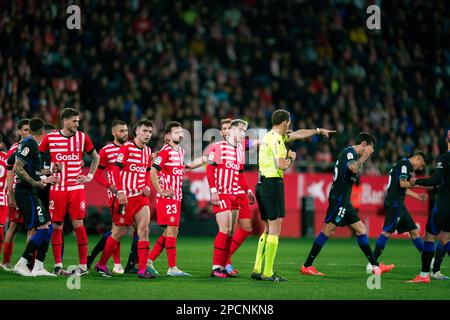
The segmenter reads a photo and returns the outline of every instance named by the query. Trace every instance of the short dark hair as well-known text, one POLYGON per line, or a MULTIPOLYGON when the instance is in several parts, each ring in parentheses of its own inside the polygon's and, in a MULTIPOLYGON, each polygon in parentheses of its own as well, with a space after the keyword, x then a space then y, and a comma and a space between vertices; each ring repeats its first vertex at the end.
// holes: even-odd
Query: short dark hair
POLYGON ((223 118, 225 119, 221 119, 220 122, 220 129, 222 129, 222 126, 225 124, 230 124, 232 123, 232 119, 230 118, 223 118))
POLYGON ((133 133, 135 137, 136 135, 136 129, 139 127, 143 125, 149 127, 153 128, 153 124, 150 120, 146 119, 141 119, 134 125, 133 129, 133 133))
POLYGON ((40 118, 32 118, 30 121, 30 131, 33 133, 41 133, 45 126, 45 122, 40 118))
POLYGON ((178 127, 182 127, 181 123, 176 121, 172 121, 168 123, 165 128, 165 132, 166 134, 171 132, 172 128, 178 127))
POLYGON ((45 129, 46 133, 50 133, 52 131, 56 130, 56 128, 53 124, 47 123, 45 123, 44 127, 44 131, 45 129))
POLYGON ((79 111, 73 108, 65 108, 61 113, 61 120, 67 119, 75 116, 79 116, 79 111))
POLYGON ((287 111, 283 109, 277 109, 279 110, 275 110, 272 115, 272 125, 278 125, 285 121, 288 121, 290 118, 290 113, 287 111))
POLYGON ((418 156, 422 157, 425 163, 427 164, 428 162, 428 158, 425 154, 424 152, 420 151, 416 152, 412 155, 414 156, 418 156))
POLYGON ((114 120, 112 123, 112 128, 113 128, 120 125, 125 125, 125 126, 127 125, 124 121, 120 120, 114 120))
POLYGON ((231 127, 239 126, 240 125, 245 125, 243 126, 248 127, 248 122, 244 120, 240 119, 233 119, 231 123, 231 127))
POLYGON ((22 118, 24 119, 20 119, 17 123, 17 129, 20 130, 21 130, 24 125, 30 125, 30 119, 26 118, 22 118))
POLYGON ((358 134, 355 139, 355 144, 358 145, 362 143, 362 142, 366 142, 366 144, 375 146, 376 144, 376 140, 373 136, 366 132, 362 132, 358 134))

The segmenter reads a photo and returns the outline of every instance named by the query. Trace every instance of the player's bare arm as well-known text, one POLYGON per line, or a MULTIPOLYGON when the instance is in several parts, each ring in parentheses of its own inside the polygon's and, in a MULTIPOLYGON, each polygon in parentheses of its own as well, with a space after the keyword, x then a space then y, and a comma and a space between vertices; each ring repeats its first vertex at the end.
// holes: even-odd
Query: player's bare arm
POLYGON ((154 167, 152 167, 150 172, 151 180, 152 184, 156 191, 156 192, 165 197, 172 197, 174 193, 173 190, 162 190, 159 184, 159 180, 157 175, 157 171, 159 171, 154 167))
POLYGON ((7 170, 7 187, 8 201, 8 205, 11 209, 12 208, 16 207, 16 205, 13 193, 14 178, 14 174, 13 171, 9 170, 7 170))
POLYGON ((36 188, 43 189, 46 185, 47 184, 43 181, 37 181, 32 178, 26 171, 24 167, 25 166, 25 162, 20 159, 18 159, 14 165, 13 171, 22 181, 26 182, 32 186, 36 188))
POLYGON ((364 164, 369 158, 373 152, 373 146, 368 146, 365 150, 364 154, 356 161, 353 161, 348 164, 348 167, 351 172, 356 173, 360 172, 364 164))
POLYGON ((428 195, 425 193, 420 194, 413 191, 409 189, 406 190, 406 195, 411 197, 422 202, 424 202, 428 199, 428 195))
POLYGON ((185 167, 185 169, 190 170, 196 169, 202 166, 207 163, 207 158, 206 156, 202 156, 193 160, 190 164, 186 164, 185 167))
POLYGON ((319 128, 315 129, 301 129, 287 134, 287 142, 304 139, 311 137, 315 135, 322 135, 328 138, 329 138, 330 133, 334 133, 337 131, 322 128, 319 128))
POLYGON ((92 180, 96 170, 97 170, 100 160, 100 158, 96 150, 94 149, 91 154, 88 155, 91 157, 92 161, 90 168, 89 174, 87 176, 81 175, 78 176, 76 180, 76 183, 79 184, 87 183, 91 181, 92 180))

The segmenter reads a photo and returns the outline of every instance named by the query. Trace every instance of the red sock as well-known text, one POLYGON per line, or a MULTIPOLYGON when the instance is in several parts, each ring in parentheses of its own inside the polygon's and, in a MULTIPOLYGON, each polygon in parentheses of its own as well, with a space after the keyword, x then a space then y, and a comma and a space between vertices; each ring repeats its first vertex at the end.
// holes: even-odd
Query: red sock
POLYGON ((55 264, 60 263, 62 263, 62 250, 63 240, 62 233, 62 229, 58 229, 54 228, 53 230, 52 237, 52 247, 55 263, 55 264))
POLYGON ((88 240, 85 227, 81 225, 81 227, 75 229, 75 231, 77 239, 78 246, 79 260, 80 264, 87 264, 88 246, 88 240))
POLYGON ((0 254, 1 254, 3 242, 4 240, 4 229, 3 225, 1 226, 0 227, 0 254))
POLYGON ((120 252, 120 248, 121 248, 120 242, 119 242, 117 247, 114 251, 112 255, 113 257, 114 264, 121 264, 120 252))
POLYGON ((175 237, 171 237, 167 236, 166 239, 166 251, 168 260, 168 264, 169 268, 175 267, 176 265, 176 242, 177 238, 175 237))
POLYGON ((229 255, 226 264, 231 264, 231 257, 235 252, 243 243, 245 239, 252 233, 242 229, 238 229, 232 238, 232 240, 229 251, 229 255))
POLYGON ((150 245, 149 241, 143 241, 139 240, 138 243, 138 267, 139 273, 145 272, 147 261, 149 254, 150 249, 150 245))
POLYGON ((227 258, 227 243, 228 235, 219 231, 216 237, 214 242, 213 261, 213 265, 217 265, 224 266, 223 264, 227 258))
POLYGON ((12 242, 5 242, 4 245, 4 249, 3 264, 8 263, 10 263, 11 259, 11 256, 13 251, 14 243, 12 242))
POLYGON ((157 240, 155 244, 153 249, 152 249, 148 258, 149 259, 153 261, 155 261, 164 249, 166 244, 166 237, 163 235, 161 235, 157 240))
POLYGON ((102 255, 99 261, 99 265, 102 266, 106 266, 109 259, 113 253, 117 248, 117 247, 119 244, 119 242, 111 236, 107 239, 105 246, 103 250, 102 255))

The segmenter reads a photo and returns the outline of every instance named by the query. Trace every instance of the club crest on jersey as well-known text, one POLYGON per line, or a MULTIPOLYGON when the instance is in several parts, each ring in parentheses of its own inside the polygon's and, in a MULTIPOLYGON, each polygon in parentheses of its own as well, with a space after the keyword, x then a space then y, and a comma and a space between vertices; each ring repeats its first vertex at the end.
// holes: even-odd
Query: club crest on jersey
POLYGON ((21 155, 26 156, 27 156, 30 150, 28 147, 27 147, 23 148, 23 150, 21 151, 21 155))
POLYGON ((118 154, 116 161, 118 162, 122 162, 124 157, 124 155, 125 154, 122 153, 118 154))
POLYGON ((216 153, 212 152, 209 154, 208 160, 211 161, 213 161, 214 160, 215 154, 216 153))
POLYGON ((354 159, 354 158, 353 154, 349 152, 348 154, 347 152, 347 159, 349 160, 354 159))
POLYGON ((156 165, 160 165, 162 160, 162 157, 158 156, 155 160, 154 162, 156 165))

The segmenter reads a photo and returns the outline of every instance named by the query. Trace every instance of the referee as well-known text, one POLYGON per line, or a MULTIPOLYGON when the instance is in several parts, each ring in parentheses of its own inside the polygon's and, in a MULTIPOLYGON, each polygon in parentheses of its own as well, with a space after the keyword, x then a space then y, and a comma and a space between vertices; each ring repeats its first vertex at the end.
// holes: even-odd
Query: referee
POLYGON ((281 231, 281 227, 282 221, 285 216, 285 199, 283 178, 283 174, 293 163, 296 157, 296 153, 290 150, 288 152, 285 144, 294 140, 305 139, 314 135, 323 135, 328 137, 329 133, 336 132, 325 129, 308 129, 298 130, 288 134, 288 132, 291 122, 290 112, 280 109, 273 112, 272 117, 272 128, 264 137, 259 152, 259 174, 258 183, 256 187, 256 196, 261 216, 265 227, 264 232, 260 237, 258 244, 254 268, 251 277, 252 279, 270 281, 287 281, 287 279, 274 273, 273 268, 275 258, 278 245, 278 238, 281 231), (263 259, 265 262, 264 270, 262 270, 263 259))

